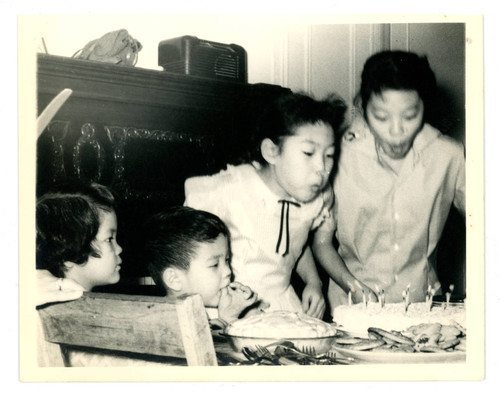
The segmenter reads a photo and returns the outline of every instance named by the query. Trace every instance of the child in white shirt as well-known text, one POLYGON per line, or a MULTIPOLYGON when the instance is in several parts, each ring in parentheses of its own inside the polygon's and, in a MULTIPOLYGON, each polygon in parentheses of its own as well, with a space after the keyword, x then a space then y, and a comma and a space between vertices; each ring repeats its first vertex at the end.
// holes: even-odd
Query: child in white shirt
POLYGON ((313 234, 312 251, 319 262, 327 262, 326 269, 334 268, 330 275, 347 290, 352 289, 353 301, 361 301, 363 289, 367 295, 371 289, 360 284, 348 271, 333 246, 332 240, 323 237, 332 235, 333 223, 331 211, 334 199, 330 176, 334 166, 336 135, 341 133, 346 108, 344 102, 334 96, 323 101, 317 101, 305 95, 290 94, 282 97, 265 114, 255 137, 248 163, 237 166, 230 166, 216 175, 190 178, 185 183, 185 205, 214 213, 226 223, 231 233, 232 265, 236 280, 249 286, 270 306, 269 311, 283 310, 304 312, 312 316, 322 318, 325 307, 320 281, 308 244, 309 235, 313 234), (295 267, 306 285, 300 300, 291 284, 291 274, 295 267))
MULTIPOLYGON (((431 101, 436 97, 436 81, 427 59, 414 53, 401 51, 385 51, 372 55, 364 65, 360 94, 362 113, 344 139, 334 187, 336 198, 335 210, 336 234, 339 244, 339 253, 352 273, 367 285, 382 292, 386 302, 401 302, 403 292, 409 287, 410 301, 415 302, 424 301, 429 288, 439 294, 439 283, 436 272, 436 259, 437 247, 452 204, 461 212, 465 213, 465 158, 462 144, 441 133, 427 122, 427 115, 432 109, 431 101)), ((348 299, 344 289, 332 282, 329 293, 331 307, 347 303, 348 299)))

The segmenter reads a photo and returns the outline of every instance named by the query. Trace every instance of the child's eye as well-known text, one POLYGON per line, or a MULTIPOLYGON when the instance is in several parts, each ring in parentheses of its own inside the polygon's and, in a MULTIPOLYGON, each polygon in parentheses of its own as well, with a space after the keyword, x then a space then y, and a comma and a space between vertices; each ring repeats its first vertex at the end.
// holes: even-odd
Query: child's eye
POLYGON ((387 117, 385 116, 374 114, 374 118, 379 121, 387 121, 387 117))
POLYGON ((219 266, 218 262, 210 266, 212 268, 217 268, 219 266))
POLYGON ((111 243, 114 239, 114 237, 107 237, 109 238, 105 239, 105 242, 111 243))
POLYGON ((417 116, 417 114, 413 114, 409 115, 405 115, 404 118, 405 120, 409 121, 415 119, 417 116))
POLYGON ((307 152, 305 151, 303 152, 306 156, 311 157, 312 157, 314 153, 312 152, 307 152))

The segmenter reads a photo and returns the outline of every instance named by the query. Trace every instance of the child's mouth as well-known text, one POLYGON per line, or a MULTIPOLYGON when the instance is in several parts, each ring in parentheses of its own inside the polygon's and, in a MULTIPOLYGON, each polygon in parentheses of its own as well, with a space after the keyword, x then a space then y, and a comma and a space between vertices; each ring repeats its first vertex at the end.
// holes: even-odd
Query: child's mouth
POLYGON ((398 145, 394 145, 390 147, 393 154, 398 155, 404 155, 406 152, 406 145, 402 144, 398 145))
POLYGON ((230 282, 231 281, 227 280, 220 289, 221 292, 224 288, 225 289, 228 288, 230 284, 230 282))

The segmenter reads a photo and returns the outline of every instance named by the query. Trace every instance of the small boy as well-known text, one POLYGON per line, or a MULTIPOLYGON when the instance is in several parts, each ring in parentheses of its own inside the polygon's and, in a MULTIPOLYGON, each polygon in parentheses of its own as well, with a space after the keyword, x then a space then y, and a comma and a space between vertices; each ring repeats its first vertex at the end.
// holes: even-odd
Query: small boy
POLYGON ((146 224, 146 237, 144 253, 149 272, 156 284, 165 289, 167 298, 174 300, 183 295, 190 294, 200 294, 206 308, 212 326, 222 327, 246 314, 257 302, 257 295, 248 287, 236 282, 231 282, 232 274, 230 267, 231 254, 229 244, 229 232, 227 227, 216 215, 187 207, 174 207, 153 217, 146 224))

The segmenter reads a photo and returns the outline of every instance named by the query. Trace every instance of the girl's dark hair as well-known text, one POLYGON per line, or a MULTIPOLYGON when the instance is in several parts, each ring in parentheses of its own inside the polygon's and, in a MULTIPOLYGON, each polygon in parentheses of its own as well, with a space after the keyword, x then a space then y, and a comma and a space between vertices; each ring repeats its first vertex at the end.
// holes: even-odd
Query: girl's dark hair
POLYGON ((271 139, 276 145, 281 145, 285 137, 294 135, 296 128, 306 124, 315 124, 321 122, 325 123, 331 126, 334 132, 336 143, 342 134, 344 129, 345 114, 347 108, 345 103, 339 96, 332 94, 320 101, 316 100, 309 96, 299 93, 291 93, 280 96, 263 114, 256 129, 251 141, 251 146, 248 155, 247 161, 257 161, 263 165, 267 164, 261 153, 260 148, 262 141, 267 138, 271 139))
POLYGON ((384 90, 388 89, 405 90, 416 90, 424 103, 424 111, 432 107, 429 102, 434 98, 436 91, 436 79, 427 59, 425 56, 420 56, 412 52, 398 51, 382 51, 371 56, 365 63, 361 78, 360 98, 363 111, 366 114, 366 108, 371 95, 374 94, 378 95, 384 90))
POLYGON ((55 277, 64 277, 65 268, 64 261, 70 261, 80 265, 88 261, 89 256, 100 257, 99 253, 92 244, 98 232, 100 224, 100 211, 111 212, 115 210, 115 203, 114 198, 110 190, 104 186, 95 183, 84 185, 77 183, 62 185, 39 198, 36 204, 36 254, 37 268, 49 270, 55 277))
POLYGON ((167 268, 172 267, 188 270, 191 262, 196 253, 199 243, 214 242, 222 233, 229 240, 229 230, 223 221, 212 213, 187 207, 180 207, 176 206, 153 216, 144 224, 144 259, 150 275, 158 286, 165 288, 163 280, 163 273, 167 268))

